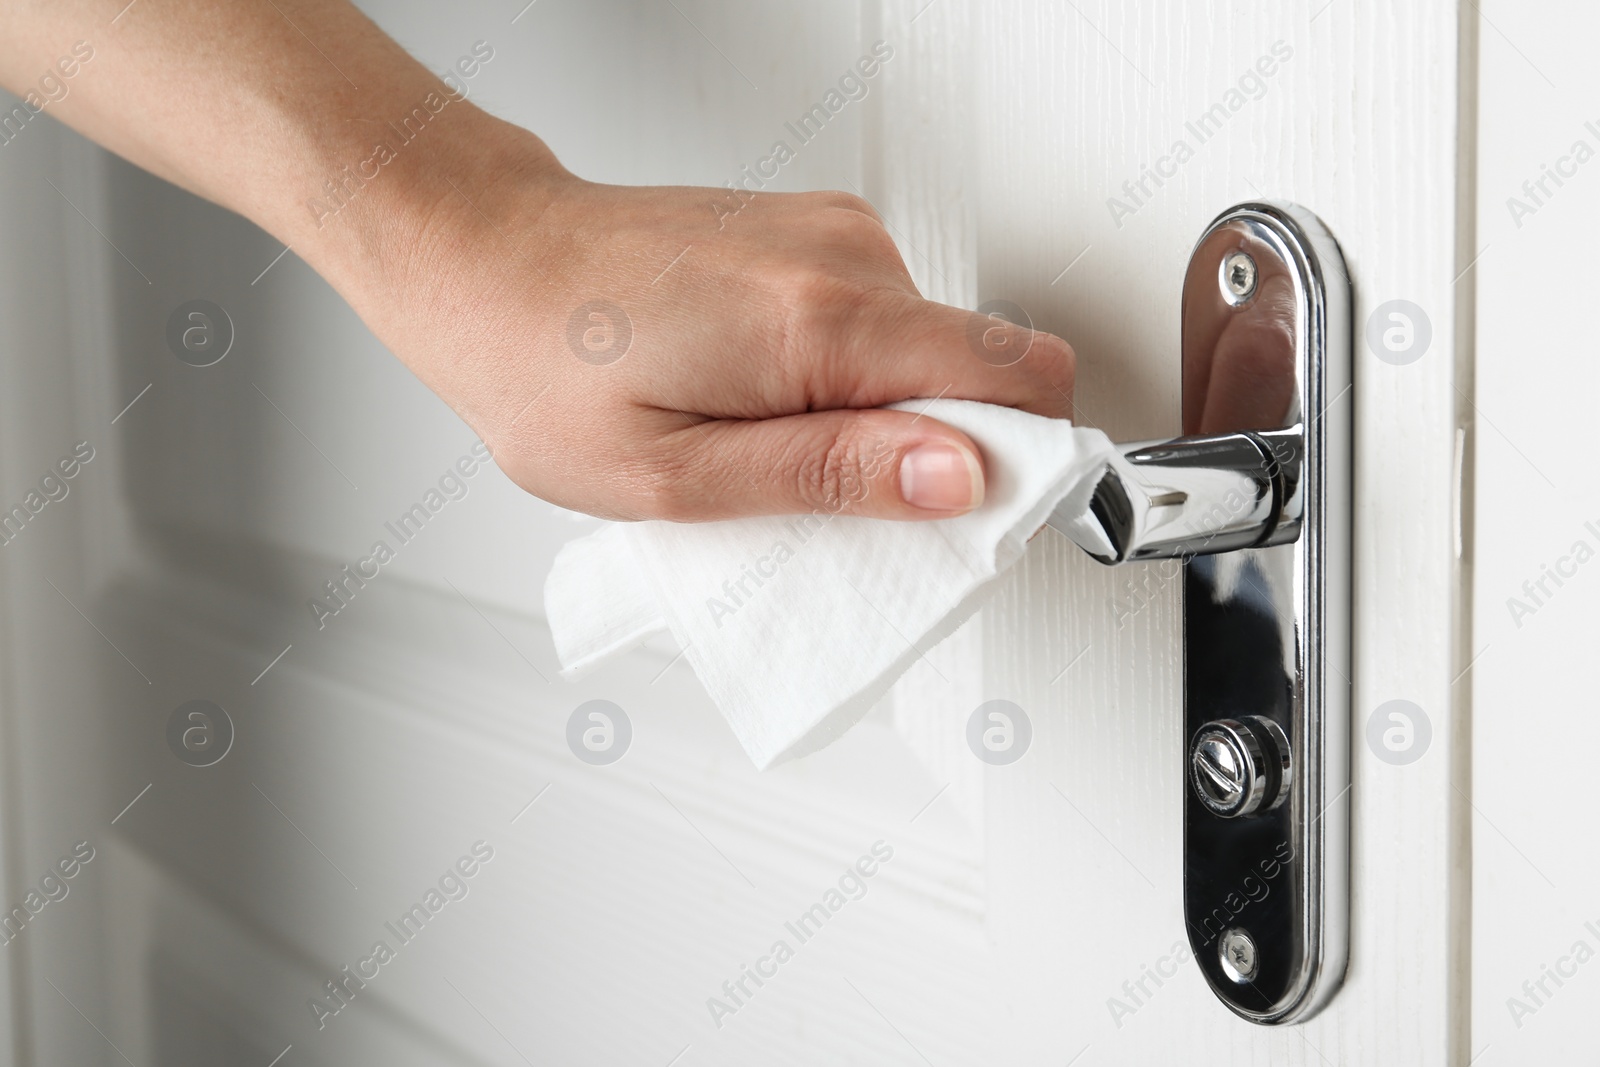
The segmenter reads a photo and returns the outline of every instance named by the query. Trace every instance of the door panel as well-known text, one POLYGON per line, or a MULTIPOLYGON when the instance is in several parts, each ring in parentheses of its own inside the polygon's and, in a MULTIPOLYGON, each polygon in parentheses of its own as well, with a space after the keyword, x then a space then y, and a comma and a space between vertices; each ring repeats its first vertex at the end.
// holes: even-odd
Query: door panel
POLYGON ((754 772, 671 646, 649 647, 575 685, 556 680, 539 590, 555 548, 594 524, 534 500, 486 469, 336 615, 319 627, 306 603, 471 448, 472 437, 298 260, 260 232, 58 132, 5 150, 0 177, 73 242, 42 262, 32 299, 54 309, 21 344, 64 350, 48 374, 9 359, 3 463, 9 493, 78 439, 51 422, 82 423, 107 443, 61 511, 57 541, 7 546, 7 767, 8 887, 83 838, 105 845, 69 898, 44 915, 13 970, 16 1062, 229 1062, 340 1063, 1447 1063, 1463 1051, 1464 801, 1448 785, 1463 739, 1450 684, 1464 665, 1456 632, 1456 277, 1470 259, 1457 236, 1457 13, 1443 2, 1386 11, 1342 0, 1314 12, 1277 5, 914 0, 756 8, 711 0, 530 6, 370 2, 369 12, 439 70, 481 39, 496 52, 472 91, 488 107, 543 134, 570 167, 599 181, 719 184, 737 179, 879 39, 895 49, 866 90, 795 154, 769 188, 853 188, 878 204, 924 292, 964 307, 1005 298, 1079 349, 1078 418, 1126 441, 1178 430, 1178 288, 1192 240, 1219 209, 1257 195, 1296 199, 1319 213, 1342 241, 1355 281, 1357 334, 1379 303, 1405 298, 1428 310, 1432 348, 1407 366, 1356 353, 1357 469, 1356 720, 1398 697, 1427 708, 1434 735, 1425 759, 1397 766, 1355 741, 1353 959, 1345 991, 1309 1026, 1270 1032, 1239 1022, 1213 999, 1192 962, 1167 969, 1181 941, 1181 665, 1175 584, 1158 563, 1105 570, 1047 530, 981 614, 917 665, 879 710, 830 749, 762 775, 754 772), (309 1005, 358 960, 480 840, 495 854, 331 1017, 309 1005), (162 338, 171 308, 200 296, 229 310, 236 347, 210 369, 178 363, 162 338), (1016 700, 1034 723, 1033 748, 1015 765, 986 766, 966 747, 966 719, 990 698, 1016 700), (633 747, 610 767, 583 763, 567 745, 567 717, 591 697, 616 701, 633 721, 633 747), (185 766, 165 740, 174 707, 197 698, 224 706, 237 736, 215 766, 185 766), (892 854, 822 929, 801 941, 788 928, 879 843, 892 854), (764 985, 743 976, 781 938, 797 950, 764 985), (35 176, 66 174, 91 228, 35 176), (1282 41, 1271 75, 1240 83, 1282 41), (1186 125, 1211 112, 1204 142, 1186 125))
POLYGON ((1591 960, 1600 947, 1600 861, 1585 843, 1598 810, 1591 760, 1600 737, 1587 675, 1600 632, 1600 575, 1591 561, 1600 548, 1600 497, 1591 456, 1592 407, 1600 382, 1594 361, 1592 299, 1597 280, 1590 244, 1600 222, 1593 157, 1600 145, 1592 104, 1598 78, 1581 45, 1600 28, 1594 9, 1542 2, 1529 6, 1483 5, 1486 27, 1481 45, 1478 246, 1484 252, 1474 270, 1478 329, 1476 408, 1471 429, 1475 456, 1473 666, 1467 680, 1473 701, 1473 1052, 1485 1067, 1568 1060, 1575 1049, 1593 1049, 1600 976, 1591 960))
MULTIPOLYGON (((940 4, 926 9, 913 1, 885 6, 885 27, 910 23, 912 61, 893 68, 889 130, 937 124, 965 162, 957 177, 969 217, 952 217, 949 248, 922 246, 934 264, 974 248, 970 287, 946 291, 966 306, 1007 298, 1079 351, 1078 419, 1125 441, 1178 433, 1178 287, 1192 242, 1217 211, 1257 195, 1293 199, 1318 212, 1342 243, 1355 289, 1355 390, 1356 459, 1353 791, 1352 959, 1343 993, 1308 1026, 1264 1033, 1223 1012, 1190 964, 1159 987, 1144 974, 1185 939, 1180 903, 1181 675, 1177 583, 1162 563, 1103 570, 1047 530, 982 616, 984 697, 1014 699, 1034 718, 1036 755, 986 777, 987 915, 1009 1004, 1027 1024, 1001 1030, 1017 1062, 1040 1063, 1087 1048, 1082 1062, 1458 1063, 1462 1048, 1463 801, 1448 787, 1460 740, 1450 684, 1462 665, 1451 616, 1457 595, 1455 437, 1465 403, 1456 389, 1453 280, 1467 263, 1455 235, 1457 22, 1454 6, 1204 4, 940 4), (1382 703, 1402 697, 1430 709, 1434 738, 1426 759, 1402 767, 1383 761, 1362 739, 1367 719, 1382 703), (1427 307, 1433 334, 1428 357, 1400 367, 1379 359, 1359 340, 1373 311, 1393 298, 1427 307), (1278 60, 1261 88, 1250 82, 1236 111, 1227 95, 1264 55, 1278 60), (1228 110, 1202 141, 1191 125, 1220 103, 1228 110)), ((915 206, 928 171, 945 181, 950 156, 935 148, 890 159, 888 185, 915 206)))

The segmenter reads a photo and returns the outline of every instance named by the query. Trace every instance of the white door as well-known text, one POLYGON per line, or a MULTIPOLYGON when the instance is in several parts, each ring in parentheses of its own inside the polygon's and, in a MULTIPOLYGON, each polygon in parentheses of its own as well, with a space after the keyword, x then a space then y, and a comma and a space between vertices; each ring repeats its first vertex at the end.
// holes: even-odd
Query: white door
MULTIPOLYGON (((830 749, 763 774, 753 770, 671 646, 647 649, 572 686, 557 680, 539 592, 555 548, 594 524, 541 503, 471 461, 473 439, 301 262, 257 230, 42 124, 0 151, 1 284, 0 492, 9 508, 83 444, 93 455, 0 553, 4 585, 4 905, 46 899, 8 944, 4 1063, 317 1064, 1464 1064, 1494 1011, 1473 956, 1471 903, 1485 822, 1472 813, 1464 671, 1471 661, 1461 523, 1464 430, 1475 421, 1471 370, 1474 94, 1480 23, 1451 3, 891 0, 753 6, 715 0, 370 2, 368 12, 438 70, 484 41, 495 53, 472 90, 486 106, 541 133, 578 174, 618 183, 736 182, 880 40, 890 57, 768 187, 853 189, 878 205, 927 296, 968 307, 1004 298, 1079 350, 1078 419, 1129 441, 1178 431, 1178 290, 1192 241, 1221 208, 1262 195, 1301 202, 1341 240, 1354 287, 1356 463, 1352 942, 1343 991, 1306 1026, 1256 1028, 1223 1009, 1182 954, 1178 590, 1150 564, 1106 570, 1046 532, 978 618, 919 663, 878 711, 830 749), (449 501, 342 610, 319 622, 307 605, 400 514, 437 488, 449 501), (1023 760, 991 767, 966 747, 966 718, 992 697, 1026 708, 1035 734, 1023 760), (170 315, 194 299, 222 308, 232 346, 214 366, 180 362, 165 337, 170 315), (586 762, 568 743, 568 716, 596 697, 626 710, 632 741, 616 763, 586 762), (1427 716, 1427 742, 1367 745, 1368 719, 1403 699, 1427 716), (1359 339, 1405 300, 1413 331, 1378 354, 1359 339), (821 929, 790 927, 832 891, 846 898, 821 929)), ((1562 947, 1558 924, 1524 967, 1562 947)))
POLYGON ((1600 31, 1595 9, 1546 2, 1520 8, 1486 3, 1483 16, 1501 29, 1481 32, 1478 209, 1475 217, 1477 329, 1475 405, 1470 429, 1475 466, 1471 558, 1474 580, 1470 691, 1472 720, 1472 1049, 1482 1067, 1570 1060, 1579 1049, 1593 1055, 1600 990, 1600 911, 1595 894, 1600 868, 1591 840, 1598 808, 1591 756, 1600 740, 1589 668, 1600 633, 1600 486, 1591 457, 1592 400, 1600 390, 1590 298, 1599 280, 1589 245, 1600 228, 1600 116, 1593 108, 1598 77, 1581 44, 1600 31))

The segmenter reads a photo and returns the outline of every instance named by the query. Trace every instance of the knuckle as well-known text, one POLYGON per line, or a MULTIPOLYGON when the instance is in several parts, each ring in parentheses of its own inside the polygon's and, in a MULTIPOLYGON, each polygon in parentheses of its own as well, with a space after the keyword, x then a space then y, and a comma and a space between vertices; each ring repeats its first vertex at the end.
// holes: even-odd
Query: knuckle
POLYGON ((692 522, 687 496, 679 486, 665 478, 654 478, 635 492, 636 508, 641 518, 672 522, 692 522))
POLYGON ((869 440, 863 430, 865 421, 857 414, 850 413, 841 418, 837 431, 824 448, 805 457, 796 467, 798 497, 811 508, 837 513, 856 506, 867 496, 870 479, 868 472, 869 440))
POLYGON ((705 465, 695 463, 679 449, 657 448, 643 450, 644 454, 636 455, 621 473, 626 487, 625 497, 630 501, 630 518, 685 522, 693 521, 695 517, 695 497, 690 476, 694 470, 704 471, 705 465))
POLYGON ((849 195, 840 206, 845 208, 852 214, 868 220, 876 231, 881 231, 885 229, 885 223, 883 218, 874 206, 864 198, 856 195, 849 195))
POLYGON ((848 324, 857 317, 868 297, 857 283, 820 268, 808 267, 789 272, 779 283, 783 341, 782 352, 787 360, 808 359, 820 352, 833 349, 844 335, 848 324))
POLYGON ((1031 366, 1035 374, 1048 388, 1039 390, 1044 397, 1043 406, 1048 413, 1068 417, 1072 414, 1076 359, 1075 352, 1069 343, 1054 334, 1036 333, 1029 353, 1031 366))
POLYGON ((879 216, 875 208, 863 197, 855 194, 837 190, 829 190, 813 194, 817 204, 822 207, 843 209, 855 214, 862 215, 875 222, 879 221, 879 216))
POLYGON ((899 251, 887 229, 874 212, 870 214, 835 207, 818 214, 812 223, 827 244, 867 255, 873 259, 891 258, 896 262, 900 261, 899 251))
POLYGON ((1076 355, 1071 345, 1063 339, 1051 333, 1035 332, 1033 339, 1032 353, 1035 357, 1038 369, 1053 380, 1071 385, 1075 373, 1076 355))

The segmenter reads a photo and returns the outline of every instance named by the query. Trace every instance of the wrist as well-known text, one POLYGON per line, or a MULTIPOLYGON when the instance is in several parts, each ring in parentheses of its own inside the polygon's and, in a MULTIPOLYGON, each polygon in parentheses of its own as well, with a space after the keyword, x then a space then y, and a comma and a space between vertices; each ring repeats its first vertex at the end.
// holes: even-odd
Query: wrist
POLYGON ((441 92, 428 109, 439 108, 424 128, 418 122, 387 125, 368 138, 370 146, 324 154, 318 164, 327 172, 292 209, 285 240, 361 312, 440 268, 441 258, 485 247, 495 238, 508 198, 516 197, 519 215, 541 197, 551 197, 562 183, 575 180, 537 136, 496 118, 461 99, 449 99, 441 92))

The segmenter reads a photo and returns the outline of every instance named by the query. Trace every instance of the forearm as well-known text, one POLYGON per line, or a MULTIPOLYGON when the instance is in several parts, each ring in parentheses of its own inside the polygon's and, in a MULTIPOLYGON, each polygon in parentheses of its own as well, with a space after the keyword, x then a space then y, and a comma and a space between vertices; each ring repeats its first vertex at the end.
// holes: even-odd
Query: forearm
POLYGON ((1069 412, 1074 355, 1061 339, 922 300, 878 213, 860 196, 594 185, 566 174, 539 139, 476 108, 341 0, 0 0, 0 83, 132 161, 253 220, 287 244, 339 291, 383 343, 456 410, 493 449, 497 465, 521 486, 563 506, 615 518, 707 519, 824 509, 900 519, 939 518, 976 508, 985 492, 978 446, 954 428, 888 405, 913 397, 949 396, 1005 404, 1052 416, 1069 412))
POLYGON ((251 219, 279 238, 344 290, 410 254, 439 210, 455 212, 471 205, 446 206, 475 185, 471 175, 556 167, 538 139, 489 117, 405 52, 355 7, 343 0, 136 0, 10 0, 0 7, 0 84, 132 162, 251 219))

